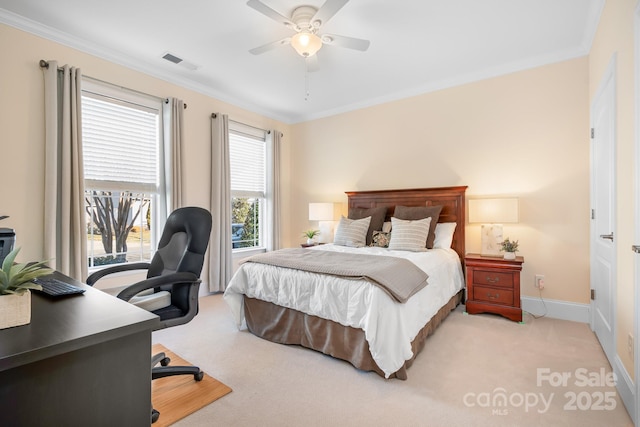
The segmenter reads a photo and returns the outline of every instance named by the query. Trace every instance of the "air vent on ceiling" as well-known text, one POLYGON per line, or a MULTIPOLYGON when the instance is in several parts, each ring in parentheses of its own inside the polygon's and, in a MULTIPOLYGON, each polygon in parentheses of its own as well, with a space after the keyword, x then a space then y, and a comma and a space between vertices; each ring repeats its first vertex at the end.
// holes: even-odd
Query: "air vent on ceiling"
POLYGON ((167 52, 161 57, 164 59, 175 64, 182 66, 192 71, 196 71, 199 67, 196 65, 187 61, 186 61, 179 57, 173 54, 167 52))

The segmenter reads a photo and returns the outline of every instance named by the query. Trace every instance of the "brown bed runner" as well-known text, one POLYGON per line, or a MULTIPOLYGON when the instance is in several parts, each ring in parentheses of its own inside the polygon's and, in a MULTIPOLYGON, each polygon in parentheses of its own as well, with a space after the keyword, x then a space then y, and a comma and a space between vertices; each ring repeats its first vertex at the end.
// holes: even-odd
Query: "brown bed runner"
POLYGON ((378 286, 399 302, 404 303, 413 295, 426 286, 428 275, 409 260, 396 257, 302 249, 298 248, 289 248, 265 253, 253 256, 242 261, 266 264, 282 267, 349 278, 359 278, 366 279, 378 286))

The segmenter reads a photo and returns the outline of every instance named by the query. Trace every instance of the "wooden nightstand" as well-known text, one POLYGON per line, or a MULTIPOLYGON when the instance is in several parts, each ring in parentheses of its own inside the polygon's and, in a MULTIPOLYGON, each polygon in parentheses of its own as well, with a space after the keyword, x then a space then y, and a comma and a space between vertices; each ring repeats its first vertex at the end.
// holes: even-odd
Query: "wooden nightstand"
POLYGON ((517 322, 522 322, 522 313, 520 299, 520 273, 524 261, 523 257, 517 256, 515 260, 507 260, 497 257, 488 257, 477 254, 467 254, 465 258, 466 278, 466 310, 470 315, 484 312, 498 314, 517 322))

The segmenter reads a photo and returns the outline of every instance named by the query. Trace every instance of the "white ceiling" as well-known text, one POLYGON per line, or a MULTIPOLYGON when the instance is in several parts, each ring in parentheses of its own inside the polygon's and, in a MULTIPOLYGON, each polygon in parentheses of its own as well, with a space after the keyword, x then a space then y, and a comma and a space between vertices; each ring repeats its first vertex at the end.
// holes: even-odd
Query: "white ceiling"
MULTIPOLYGON (((581 56, 588 54, 604 0, 352 0, 321 28, 325 32, 371 40, 370 48, 365 52, 325 45, 318 53, 319 71, 306 73, 304 59, 287 45, 260 55, 249 54, 249 49, 292 35, 292 31, 246 5, 244 0, 0 0, 0 22, 16 27, 161 78, 286 123, 301 122, 502 74, 581 56), (167 51, 199 67, 194 71, 161 58, 167 51), (310 98, 304 100, 307 86, 310 98)), ((299 5, 323 6, 324 0, 262 0, 267 5, 287 17, 299 5)))

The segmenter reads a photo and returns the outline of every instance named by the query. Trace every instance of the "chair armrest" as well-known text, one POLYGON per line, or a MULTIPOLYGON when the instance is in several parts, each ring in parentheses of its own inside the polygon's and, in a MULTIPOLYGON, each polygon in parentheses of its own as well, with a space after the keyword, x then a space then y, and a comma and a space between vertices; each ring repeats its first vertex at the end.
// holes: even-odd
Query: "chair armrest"
POLYGON ((179 273, 174 273, 143 280, 133 284, 122 290, 117 296, 119 298, 128 301, 135 295, 144 290, 168 285, 187 284, 195 283, 200 281, 199 277, 192 273, 186 272, 181 272, 179 273))
POLYGON ((139 262, 137 263, 128 263, 107 267, 97 271, 88 276, 86 283, 87 285, 92 286, 99 280, 104 277, 111 274, 125 271, 138 270, 148 270, 151 264, 147 262, 139 262))

